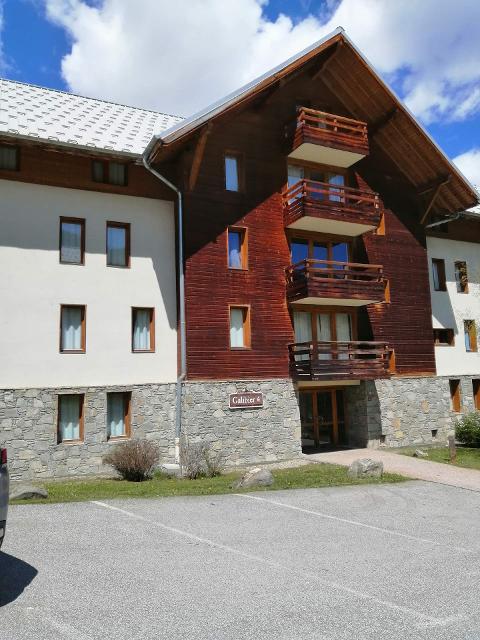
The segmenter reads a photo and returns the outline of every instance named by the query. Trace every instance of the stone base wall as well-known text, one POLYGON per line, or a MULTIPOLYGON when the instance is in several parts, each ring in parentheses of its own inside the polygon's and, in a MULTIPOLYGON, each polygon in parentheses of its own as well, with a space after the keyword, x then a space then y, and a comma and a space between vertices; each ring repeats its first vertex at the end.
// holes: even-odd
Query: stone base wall
MULTIPOLYGON (((352 434, 352 445, 359 446, 377 447, 381 444, 391 447, 398 447, 419 444, 431 444, 437 441, 446 441, 447 436, 454 426, 454 421, 461 415, 451 410, 449 377, 406 377, 364 382, 360 386, 348 388, 346 392, 346 409, 352 434)), ((462 412, 467 413, 475 410, 471 376, 456 376, 461 382, 462 412)))
POLYGON ((110 387, 0 390, 0 444, 8 448, 10 478, 24 480, 112 473, 111 469, 102 464, 101 458, 114 445, 107 440, 107 407, 106 392, 131 391, 131 431, 134 436, 158 441, 162 461, 173 462, 175 454, 174 445, 175 384, 154 384, 123 387, 110 387), (57 418, 58 394, 84 392, 84 442, 76 444, 57 443, 57 418))
POLYGON ((296 458, 301 452, 301 433, 298 400, 292 380, 276 379, 278 380, 222 382, 186 382, 184 389, 183 435, 191 442, 209 442, 214 450, 222 451, 228 466, 234 466, 296 458), (261 391, 264 395, 264 407, 256 409, 228 409, 229 394, 247 391, 261 391))

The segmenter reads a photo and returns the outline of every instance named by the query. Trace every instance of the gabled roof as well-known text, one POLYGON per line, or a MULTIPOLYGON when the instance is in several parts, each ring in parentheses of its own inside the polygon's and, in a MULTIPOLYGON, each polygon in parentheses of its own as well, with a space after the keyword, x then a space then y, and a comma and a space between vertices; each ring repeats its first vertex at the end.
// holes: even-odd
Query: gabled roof
POLYGON ((174 148, 203 128, 205 124, 249 104, 261 93, 272 89, 293 73, 321 56, 329 56, 327 61, 315 76, 337 99, 350 116, 368 123, 371 144, 375 152, 386 157, 404 182, 432 214, 443 215, 464 210, 476 205, 479 199, 477 192, 406 107, 391 88, 382 80, 373 67, 344 32, 343 28, 339 28, 275 68, 191 117, 180 122, 154 136, 143 154, 147 161, 153 161, 160 150, 174 148))
POLYGON ((120 154, 140 156, 153 135, 169 128, 181 121, 180 117, 80 96, 65 92, 4 79, 0 79, 0 134, 17 138, 34 139, 52 144, 120 154))

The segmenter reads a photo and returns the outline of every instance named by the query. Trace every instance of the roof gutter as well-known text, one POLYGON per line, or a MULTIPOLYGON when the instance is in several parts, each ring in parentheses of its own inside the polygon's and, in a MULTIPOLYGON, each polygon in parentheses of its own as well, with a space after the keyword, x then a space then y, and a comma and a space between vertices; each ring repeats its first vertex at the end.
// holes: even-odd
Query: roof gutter
POLYGON ((145 152, 142 158, 144 167, 157 178, 176 193, 178 201, 177 219, 178 233, 178 250, 177 259, 179 279, 179 303, 180 325, 180 371, 176 383, 176 407, 175 430, 175 461, 180 464, 180 441, 182 430, 182 406, 183 384, 186 377, 187 366, 186 363, 186 334, 185 311, 185 291, 184 268, 183 227, 183 203, 182 194, 180 190, 164 176, 155 170, 149 163, 145 152))

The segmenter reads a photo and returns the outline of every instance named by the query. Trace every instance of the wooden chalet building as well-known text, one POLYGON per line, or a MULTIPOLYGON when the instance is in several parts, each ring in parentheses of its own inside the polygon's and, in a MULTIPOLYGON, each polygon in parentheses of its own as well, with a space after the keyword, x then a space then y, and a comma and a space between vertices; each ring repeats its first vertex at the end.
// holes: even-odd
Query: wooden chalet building
MULTIPOLYGON (((19 476, 100 472, 99 457, 118 438, 142 435, 159 441, 165 461, 174 462, 180 435, 191 441, 205 441, 223 451, 232 465, 289 458, 321 447, 403 445, 445 436, 458 409, 449 370, 436 374, 436 344, 432 325, 431 258, 427 252, 427 235, 439 235, 430 224, 449 218, 477 204, 476 192, 378 76, 340 28, 331 35, 260 78, 187 120, 151 122, 156 135, 140 151, 137 133, 136 148, 128 151, 98 143, 88 147, 4 131, 0 149, 17 148, 20 160, 15 170, 0 169, 0 190, 29 183, 76 193, 70 210, 68 192, 52 214, 59 225, 62 217, 83 220, 82 205, 88 206, 94 227, 100 216, 105 224, 132 234, 120 247, 127 257, 112 277, 99 262, 83 286, 84 299, 91 294, 85 330, 85 310, 78 315, 83 347, 79 356, 47 343, 32 323, 28 374, 21 368, 12 376, 3 369, 3 425, 2 440, 17 443, 19 476), (121 356, 109 334, 87 340, 110 296, 118 311, 130 351, 121 356), (82 395, 78 420, 63 438, 61 394, 82 395), (129 184, 95 182, 100 158, 105 176, 111 163, 128 167, 129 184), (57 349, 46 358, 57 371, 45 372, 32 344, 43 340, 42 350, 57 349), (23 398, 20 406, 35 410, 28 397, 43 403, 30 418, 11 405, 23 398), (102 195, 100 210, 93 211, 90 194, 102 195), (176 219, 177 256, 172 254, 174 214, 176 219), (172 306, 172 278, 176 263, 176 296, 172 306), (135 349, 137 330, 146 338, 135 349), (172 344, 176 344, 176 366, 172 364, 172 344), (36 433, 41 431, 42 447, 35 445, 36 433), (137 297, 136 277, 144 289, 137 297), (81 462, 73 465, 71 451, 81 462)), ((59 264, 43 283, 53 306, 84 304, 73 294, 56 300, 55 288, 59 264)), ((465 387, 475 385, 476 359, 463 371, 461 362, 455 375, 465 387)), ((14 293, 5 282, 4 295, 15 306, 29 277, 27 272, 14 293)), ((126 120, 103 102, 120 137, 126 120)), ((19 229, 2 259, 2 266, 22 243, 19 229)), ((4 333, 1 345, 16 368, 19 351, 10 353, 4 333)), ((13 193, 10 224, 15 226, 15 199, 23 195, 13 193)), ((90 250, 81 231, 85 269, 90 250)), ((2 323, 9 335, 13 330, 5 314, 2 323)), ((35 249, 35 242, 23 242, 27 254, 35 249)), ((135 110, 139 126, 148 113, 135 110)), ((474 213, 468 223, 478 228, 474 213)))

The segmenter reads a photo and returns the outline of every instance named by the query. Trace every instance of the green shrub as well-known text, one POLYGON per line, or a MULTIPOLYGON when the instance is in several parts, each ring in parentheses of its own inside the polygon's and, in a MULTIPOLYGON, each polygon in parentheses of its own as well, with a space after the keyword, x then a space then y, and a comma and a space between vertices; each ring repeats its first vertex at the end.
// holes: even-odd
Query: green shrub
POLYGON ((465 415, 456 422, 455 427, 455 431, 456 439, 463 444, 469 447, 480 447, 480 412, 473 412, 465 415))
POLYGON ((124 443, 115 445, 111 452, 104 456, 102 460, 104 464, 110 465, 126 480, 140 482, 151 478, 158 463, 160 458, 158 445, 151 441, 137 439, 133 439, 124 443))

